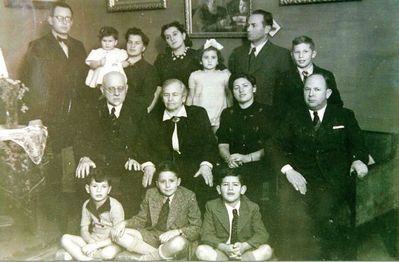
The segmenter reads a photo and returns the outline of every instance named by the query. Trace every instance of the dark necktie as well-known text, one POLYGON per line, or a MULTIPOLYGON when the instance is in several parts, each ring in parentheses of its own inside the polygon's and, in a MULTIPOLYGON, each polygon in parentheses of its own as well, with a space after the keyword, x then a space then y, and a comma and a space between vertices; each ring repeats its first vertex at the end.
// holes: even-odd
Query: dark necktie
POLYGON ((117 135, 118 130, 117 125, 117 118, 115 114, 115 107, 112 107, 110 116, 111 118, 112 126, 112 130, 115 136, 116 135, 117 135))
POLYGON ((249 54, 248 63, 248 72, 251 72, 253 68, 255 60, 256 56, 255 58, 255 54, 256 48, 254 47, 252 47, 249 54))
POLYGON ((68 45, 67 41, 69 40, 67 39, 62 38, 58 36, 56 38, 58 42, 61 42, 65 44, 66 45, 68 45))
POLYGON ((163 205, 161 209, 157 223, 155 227, 157 229, 161 231, 167 231, 167 221, 169 213, 169 208, 170 210, 169 204, 170 200, 169 197, 168 197, 163 205))
POLYGON ((232 225, 231 236, 230 244, 234 244, 234 243, 238 242, 238 213, 237 209, 233 209, 232 211, 233 215, 232 225))
POLYGON ((305 71, 302 71, 303 78, 303 82, 304 84, 309 75, 309 72, 305 71))
POLYGON ((318 112, 317 111, 313 111, 313 117, 314 115, 313 122, 313 126, 315 131, 317 131, 319 129, 320 125, 321 124, 320 119, 318 115, 318 112))

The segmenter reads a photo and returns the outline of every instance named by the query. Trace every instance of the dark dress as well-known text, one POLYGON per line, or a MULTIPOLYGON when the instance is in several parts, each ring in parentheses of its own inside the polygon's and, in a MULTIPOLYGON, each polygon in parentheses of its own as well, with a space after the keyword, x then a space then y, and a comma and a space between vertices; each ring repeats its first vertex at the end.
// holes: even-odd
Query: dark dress
MULTIPOLYGON (((273 123, 270 116, 270 110, 268 106, 255 102, 251 106, 245 109, 240 108, 237 104, 231 107, 224 109, 221 116, 220 126, 216 134, 218 140, 218 144, 229 144, 230 153, 248 154, 263 149, 266 141, 271 135, 273 123)), ((263 187, 263 182, 267 181, 270 187, 272 183, 272 174, 267 170, 268 166, 265 160, 247 163, 238 168, 245 177, 245 181, 248 188, 246 195, 252 200, 259 203, 262 196, 263 187)))
POLYGON ((179 59, 173 60, 171 48, 167 48, 166 53, 160 54, 157 57, 154 63, 154 65, 158 71, 162 84, 165 80, 172 79, 180 79, 188 88, 188 80, 191 73, 195 71, 200 69, 199 61, 197 55, 197 51, 191 48, 188 49, 186 55, 183 59, 179 59))
POLYGON ((139 114, 143 115, 147 113, 147 108, 151 103, 154 97, 154 94, 157 88, 161 83, 158 73, 155 67, 150 64, 145 60, 141 59, 135 64, 124 69, 128 80, 128 90, 126 100, 129 104, 133 105, 139 114))

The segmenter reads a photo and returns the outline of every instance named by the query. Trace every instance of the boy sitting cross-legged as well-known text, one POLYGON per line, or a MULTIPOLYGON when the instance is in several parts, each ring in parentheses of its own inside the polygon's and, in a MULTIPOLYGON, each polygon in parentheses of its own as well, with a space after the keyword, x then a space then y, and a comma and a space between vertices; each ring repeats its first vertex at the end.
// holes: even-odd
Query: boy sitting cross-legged
POLYGON ((86 178, 87 182, 85 188, 90 197, 83 205, 81 223, 81 236, 72 235, 66 234, 61 237, 61 245, 67 251, 64 255, 64 260, 86 260, 113 259, 121 249, 111 241, 110 232, 113 226, 124 220, 124 211, 122 205, 115 199, 109 196, 111 189, 110 181, 107 176, 98 169, 93 169, 91 175, 86 178))
POLYGON ((167 260, 184 257, 187 253, 188 246, 190 241, 194 241, 198 239, 201 225, 201 215, 195 195, 192 191, 180 186, 181 179, 175 165, 171 162, 163 162, 158 165, 155 179, 157 187, 148 189, 138 214, 130 219, 116 225, 112 231, 112 237, 115 242, 129 251, 139 253, 138 257, 133 258, 137 260, 158 260, 163 259, 167 260))
POLYGON ((258 205, 251 201, 245 195, 246 187, 243 183, 242 178, 235 169, 224 169, 221 173, 220 181, 216 188, 221 197, 207 202, 205 211, 203 224, 201 230, 201 244, 196 251, 196 255, 199 260, 266 260, 271 258, 272 254, 272 248, 267 244, 268 234, 262 221, 258 205))

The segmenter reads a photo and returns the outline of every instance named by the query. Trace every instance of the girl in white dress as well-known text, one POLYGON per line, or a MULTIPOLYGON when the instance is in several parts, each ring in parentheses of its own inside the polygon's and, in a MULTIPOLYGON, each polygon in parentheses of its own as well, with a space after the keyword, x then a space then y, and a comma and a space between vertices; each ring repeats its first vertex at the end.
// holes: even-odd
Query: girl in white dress
POLYGON ((101 44, 101 48, 95 49, 92 50, 86 59, 86 64, 89 65, 90 69, 86 79, 86 85, 92 88, 94 88, 102 84, 103 76, 107 73, 112 71, 116 71, 121 73, 125 75, 122 64, 128 57, 126 50, 117 48, 116 47, 118 43, 118 32, 115 28, 106 26, 101 28, 98 35, 101 44))
POLYGON ((200 52, 200 63, 204 69, 191 73, 189 80, 189 93, 186 104, 200 106, 205 108, 207 112, 214 132, 218 129, 219 125, 221 112, 227 107, 231 106, 233 102, 233 98, 231 92, 228 87, 228 81, 231 73, 226 68, 223 63, 223 59, 220 50, 224 47, 214 39, 206 40, 206 42, 200 52))

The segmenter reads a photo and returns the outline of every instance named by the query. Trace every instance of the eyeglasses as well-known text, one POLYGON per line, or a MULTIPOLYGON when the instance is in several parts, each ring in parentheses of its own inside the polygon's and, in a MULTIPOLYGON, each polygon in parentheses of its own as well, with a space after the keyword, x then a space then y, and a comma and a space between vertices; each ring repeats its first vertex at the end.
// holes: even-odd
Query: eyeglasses
POLYGON ((123 86, 120 86, 116 87, 110 87, 104 88, 106 92, 111 93, 109 94, 119 93, 123 93, 121 92, 125 91, 125 87, 123 86))
POLYGON ((65 17, 61 16, 52 16, 60 23, 71 23, 72 21, 72 17, 68 16, 65 17))

